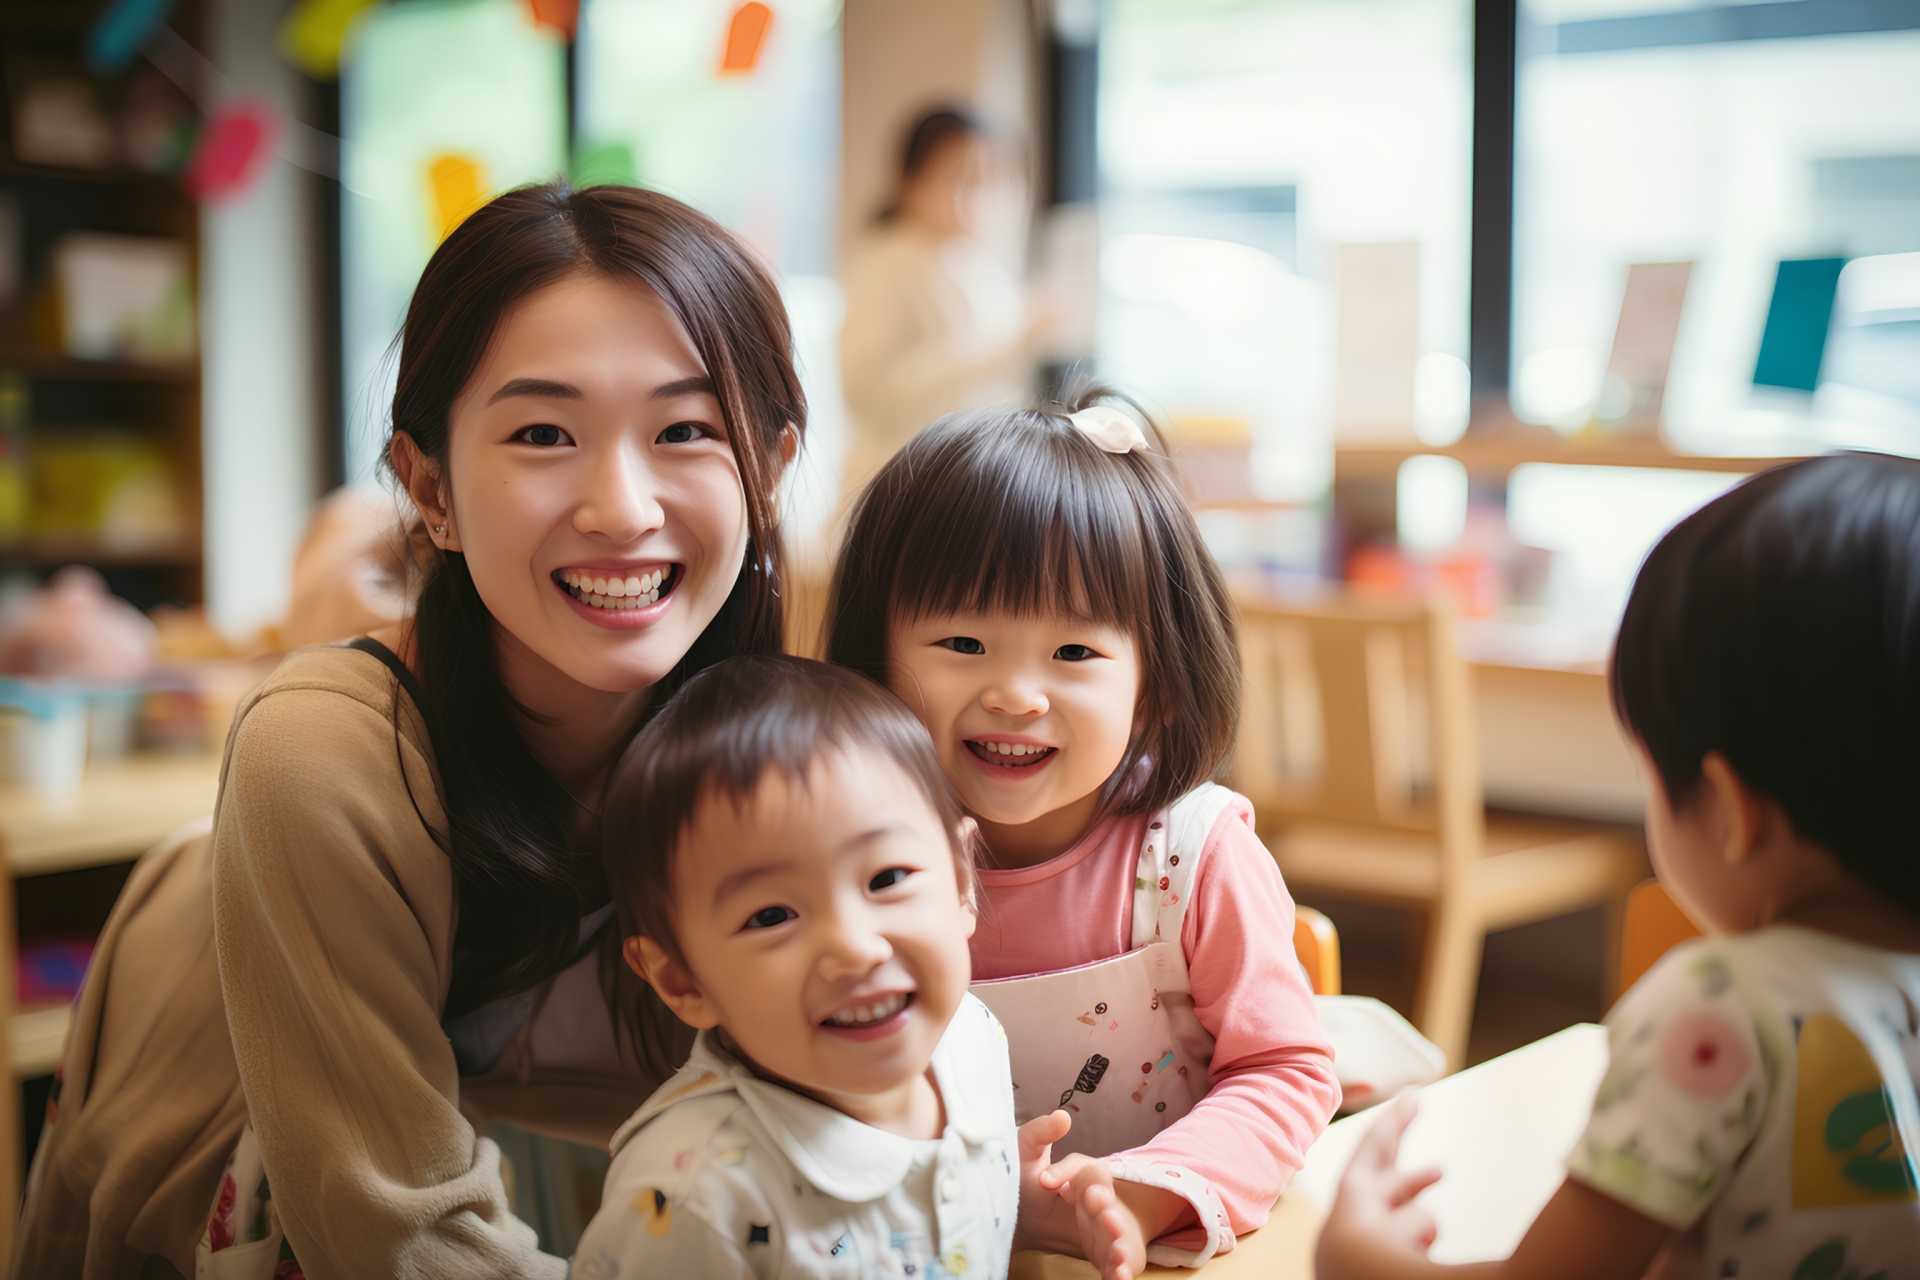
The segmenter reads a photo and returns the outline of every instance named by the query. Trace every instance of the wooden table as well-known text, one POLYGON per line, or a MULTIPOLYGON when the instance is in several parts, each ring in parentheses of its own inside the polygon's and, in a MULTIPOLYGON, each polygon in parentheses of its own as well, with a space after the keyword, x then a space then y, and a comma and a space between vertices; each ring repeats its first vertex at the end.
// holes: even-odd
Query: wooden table
POLYGON ((1627 823, 1643 820, 1643 799, 1636 761, 1612 710, 1607 681, 1611 634, 1538 623, 1463 619, 1458 623, 1459 646, 1472 672, 1483 790, 1490 806, 1540 813, 1627 823))
MULTIPOLYGON (((1583 1023, 1421 1089, 1421 1112, 1405 1135, 1401 1167, 1439 1166, 1447 1175, 1422 1196, 1440 1226, 1431 1257, 1445 1263, 1488 1261, 1508 1256, 1562 1180, 1564 1159, 1584 1128, 1608 1057, 1605 1028, 1583 1023)), ((1320 1138, 1265 1227, 1241 1238, 1236 1249, 1195 1271, 1149 1267, 1144 1276, 1206 1280, 1311 1280, 1314 1242, 1352 1152, 1380 1113, 1373 1109, 1335 1122, 1320 1138)), ((1098 1275, 1085 1261, 1025 1251, 1014 1256, 1010 1280, 1091 1280, 1098 1275)))
MULTIPOLYGON (((131 861, 187 821, 212 813, 219 772, 218 752, 187 755, 139 755, 126 760, 90 765, 76 793, 57 798, 15 787, 0 788, 0 844, 9 874, 0 878, 0 1015, 9 1033, 0 1040, 0 1079, 18 1080, 51 1072, 57 1064, 67 1031, 69 1008, 61 1006, 15 1012, 16 968, 13 895, 14 879, 131 861)), ((0 1110, 0 1257, 8 1256, 19 1197, 19 1106, 17 1093, 0 1110)))

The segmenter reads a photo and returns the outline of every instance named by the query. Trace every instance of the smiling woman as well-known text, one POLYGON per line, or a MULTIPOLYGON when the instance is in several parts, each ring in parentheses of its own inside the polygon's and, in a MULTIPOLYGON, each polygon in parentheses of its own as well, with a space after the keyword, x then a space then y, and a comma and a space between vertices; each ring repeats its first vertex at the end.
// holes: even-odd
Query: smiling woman
POLYGON ((807 417, 777 287, 725 230, 675 200, 626 187, 512 191, 475 213, 445 240, 420 279, 402 334, 389 462, 421 518, 413 533, 420 580, 411 619, 386 633, 293 653, 235 716, 213 828, 181 835, 142 861, 109 922, 77 1009, 56 1117, 39 1149, 11 1274, 22 1276, 286 1275, 310 1276, 561 1277, 566 1269, 510 1211, 490 1121, 597 1146, 685 1055, 690 1034, 620 968, 599 852, 599 802, 607 771, 654 707, 695 672, 730 654, 779 650, 781 557, 772 499, 807 417))

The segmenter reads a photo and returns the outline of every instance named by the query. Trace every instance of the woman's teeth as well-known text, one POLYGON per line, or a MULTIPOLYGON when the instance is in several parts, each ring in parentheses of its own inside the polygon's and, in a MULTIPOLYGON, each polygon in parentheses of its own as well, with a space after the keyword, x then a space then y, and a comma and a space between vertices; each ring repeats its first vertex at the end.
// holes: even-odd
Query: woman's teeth
POLYGON ((912 993, 895 993, 866 1004, 852 1006, 826 1019, 826 1025, 841 1027, 855 1027, 888 1020, 900 1012, 908 1003, 912 993))
POLYGON ((672 567, 663 567, 638 576, 611 577, 570 570, 559 571, 555 577, 575 598, 595 608, 622 610, 636 609, 656 603, 663 593, 664 585, 672 574, 672 567))

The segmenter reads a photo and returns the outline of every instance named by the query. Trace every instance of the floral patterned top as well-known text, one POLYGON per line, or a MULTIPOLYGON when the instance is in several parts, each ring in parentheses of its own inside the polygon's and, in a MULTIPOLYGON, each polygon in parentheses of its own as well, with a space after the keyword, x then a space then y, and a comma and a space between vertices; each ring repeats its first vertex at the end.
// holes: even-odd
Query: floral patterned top
POLYGON ((1592 1118, 1568 1162, 1571 1177, 1679 1230, 1693 1232, 1704 1276, 1745 1280, 1913 1280, 1920 1277, 1920 1186, 1914 1153, 1920 1142, 1920 956, 1879 952, 1794 926, 1775 926, 1749 934, 1689 943, 1672 951, 1620 1000, 1608 1019, 1612 1062, 1595 1099, 1592 1118))

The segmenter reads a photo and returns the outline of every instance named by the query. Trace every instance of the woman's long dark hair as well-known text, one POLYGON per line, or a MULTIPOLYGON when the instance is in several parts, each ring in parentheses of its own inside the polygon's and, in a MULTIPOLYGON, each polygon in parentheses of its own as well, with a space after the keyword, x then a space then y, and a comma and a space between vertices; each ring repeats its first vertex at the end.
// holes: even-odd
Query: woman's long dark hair
MULTIPOLYGON (((473 376, 507 308, 545 286, 581 273, 646 285, 661 299, 685 330, 713 382, 744 490, 750 542, 740 575, 721 610, 649 700, 656 707, 696 671, 735 653, 781 651, 781 553, 774 510, 784 429, 804 432, 807 405, 792 363, 790 326, 775 282, 724 228, 686 205, 656 193, 611 185, 578 190, 555 184, 518 189, 494 199, 455 229, 432 256, 414 292, 402 332, 391 431, 409 436, 447 483, 450 408, 473 376)), ((422 712, 437 762, 447 826, 437 837, 451 858, 458 911, 456 976, 442 1018, 452 1018, 500 996, 534 988, 564 969, 576 953, 581 916, 609 900, 596 850, 568 847, 574 801, 536 760, 513 722, 514 708, 497 672, 492 617, 477 592, 464 555, 424 546, 426 562, 412 621, 413 663, 424 693, 422 712)))

